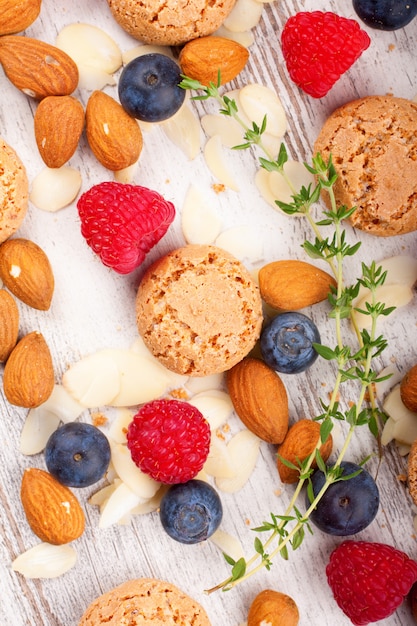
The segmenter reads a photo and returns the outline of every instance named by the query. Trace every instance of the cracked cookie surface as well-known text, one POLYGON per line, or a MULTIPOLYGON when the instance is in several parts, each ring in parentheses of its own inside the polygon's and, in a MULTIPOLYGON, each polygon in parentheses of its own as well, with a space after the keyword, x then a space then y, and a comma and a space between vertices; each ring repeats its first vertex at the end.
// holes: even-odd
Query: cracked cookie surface
POLYGON ((147 44, 168 45, 173 46, 182 44, 193 39, 211 34, 218 29, 229 14, 235 4, 236 0, 108 0, 108 4, 115 19, 124 30, 137 39, 147 44))
POLYGON ((214 246, 189 245, 173 251, 155 262, 146 272, 139 286, 136 302, 137 323, 139 332, 151 352, 169 369, 177 373, 194 376, 203 376, 227 371, 249 353, 259 337, 262 323, 262 305, 259 290, 248 271, 241 262, 225 251, 214 246))
POLYGON ((314 145, 314 154, 320 152, 326 161, 331 154, 338 177, 334 188, 337 205, 356 206, 356 210, 350 221, 354 227, 378 236, 390 236, 403 234, 417 230, 417 102, 391 96, 369 96, 348 103, 338 109, 327 119, 314 145))
POLYGON ((94 600, 83 614, 78 626, 98 626, 106 624, 108 626, 140 626, 144 624, 156 626, 210 626, 210 621, 203 607, 171 583, 149 578, 129 580, 94 600))

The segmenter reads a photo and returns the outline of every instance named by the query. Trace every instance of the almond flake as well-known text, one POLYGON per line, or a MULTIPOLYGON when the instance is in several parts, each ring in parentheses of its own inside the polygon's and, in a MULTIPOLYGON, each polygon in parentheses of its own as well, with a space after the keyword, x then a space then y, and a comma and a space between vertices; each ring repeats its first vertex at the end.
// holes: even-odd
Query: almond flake
POLYGON ((46 543, 40 543, 21 554, 12 562, 12 569, 18 572, 27 578, 55 578, 62 575, 74 567, 77 560, 77 554, 73 547, 69 545, 54 545, 46 543))
POLYGON ((190 244, 212 244, 221 230, 221 220, 213 209, 206 201, 206 196, 198 190, 195 186, 191 185, 187 192, 181 212, 182 225, 182 229, 186 242, 190 244))
POLYGON ((209 423, 212 432, 216 430, 224 424, 229 419, 233 412, 233 405, 229 395, 225 392, 220 390, 212 389, 213 390, 203 391, 193 396, 189 401, 189 403, 198 409, 202 413, 209 423))
POLYGON ((126 445, 114 443, 109 439, 111 450, 111 457, 114 468, 118 476, 139 498, 146 499, 153 497, 159 488, 160 483, 154 480, 149 476, 141 471, 135 464, 132 459, 129 451, 126 445))
POLYGON ((220 135, 213 135, 206 143, 204 150, 204 154, 207 165, 214 176, 227 187, 235 191, 239 190, 238 186, 226 162, 222 148, 222 143, 220 135))
POLYGON ((220 529, 218 529, 211 535, 210 539, 223 553, 228 555, 236 561, 243 557, 244 553, 242 545, 238 538, 220 529))
POLYGON ((226 250, 241 261, 246 260, 251 262, 255 262, 262 259, 263 251, 262 241, 260 237, 253 237, 253 227, 248 225, 240 225, 230 228, 222 232, 215 241, 215 245, 226 250))
POLYGON ((39 209, 50 212, 55 212, 71 204, 78 194, 81 187, 81 175, 79 171, 71 167, 65 165, 59 168, 44 168, 33 180, 30 195, 30 201, 39 209))
POLYGON ((263 9, 263 5, 255 0, 237 0, 236 4, 223 23, 226 28, 233 32, 242 32, 247 31, 255 27, 258 23, 261 17, 263 9))
POLYGON ((117 523, 135 507, 140 503, 145 500, 132 491, 125 483, 121 482, 112 493, 102 508, 99 521, 98 528, 107 528, 116 523, 117 523))
POLYGON ((194 160, 199 153, 201 148, 201 128, 199 120, 186 101, 175 115, 160 123, 160 126, 167 137, 171 141, 182 151, 189 160, 194 160))
POLYGON ((267 118, 266 132, 276 137, 283 137, 287 130, 287 120, 285 111, 279 98, 273 90, 261 84, 248 84, 241 89, 239 93, 239 99, 240 105, 247 117, 261 127, 265 114, 267 118))
POLYGON ((215 481, 218 488, 227 493, 234 493, 240 490, 246 483, 249 479, 255 467, 258 458, 261 440, 249 430, 244 429, 233 436, 227 445, 232 461, 238 468, 238 472, 235 477, 227 478, 216 478, 215 481))

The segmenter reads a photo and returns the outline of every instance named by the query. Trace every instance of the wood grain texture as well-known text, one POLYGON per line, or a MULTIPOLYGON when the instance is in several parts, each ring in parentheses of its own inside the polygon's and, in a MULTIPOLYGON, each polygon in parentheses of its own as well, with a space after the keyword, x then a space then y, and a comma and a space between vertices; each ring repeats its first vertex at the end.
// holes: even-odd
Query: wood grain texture
MULTIPOLYGON (((203 591, 224 579, 229 572, 218 549, 210 542, 190 547, 175 543, 162 531, 157 514, 138 517, 129 525, 98 530, 98 511, 85 503, 96 487, 80 491, 87 519, 85 535, 75 543, 79 559, 74 569, 55 580, 27 580, 10 570, 13 558, 38 542, 26 522, 19 498, 21 476, 26 467, 44 467, 43 456, 25 457, 19 452, 19 439, 26 412, 8 404, 0 393, 0 577, 1 583, 0 624, 19 626, 75 626, 87 605, 97 596, 129 578, 151 576, 172 581, 204 605, 214 626, 237 626, 245 621, 251 601, 261 589, 270 588, 290 594, 300 607, 300 626, 348 626, 351 622, 338 610, 327 586, 324 569, 330 552, 340 541, 316 531, 286 562, 277 559, 270 572, 263 571, 231 592, 205 595, 203 591)), ((191 163, 170 143, 159 127, 144 133, 144 146, 135 182, 155 189, 174 202, 179 212, 173 227, 148 258, 143 268, 128 276, 119 276, 102 266, 81 239, 75 203, 53 215, 32 207, 18 235, 29 238, 42 246, 51 260, 57 284, 51 309, 43 313, 20 304, 21 334, 39 329, 51 348, 57 382, 70 362, 103 347, 129 347, 136 337, 134 298, 142 270, 159 255, 183 243, 179 213, 190 183, 197 182, 221 217, 224 228, 245 223, 262 242, 262 255, 257 264, 288 258, 306 259, 300 245, 310 233, 303 221, 277 213, 262 200, 253 182, 257 167, 256 151, 229 154, 241 191, 213 194, 213 181, 201 154, 191 163)), ((310 159, 313 142, 328 114, 338 106, 360 96, 389 93, 412 99, 417 95, 417 20, 403 30, 387 33, 368 30, 373 44, 324 99, 315 100, 300 92, 287 77, 278 38, 287 18, 299 10, 333 10, 347 17, 355 17, 350 1, 298 0, 277 0, 264 6, 263 17, 256 29, 249 64, 230 87, 239 87, 249 82, 260 82, 277 90, 290 122, 285 142, 292 159, 310 159)), ((269 512, 282 513, 292 494, 292 487, 282 487, 276 470, 274 448, 263 443, 259 461, 249 483, 236 495, 223 494, 224 517, 222 529, 239 537, 247 554, 251 556, 254 534, 250 529, 269 517, 269 512)), ((378 478, 382 503, 375 522, 359 535, 361 539, 387 542, 417 557, 412 503, 398 475, 405 472, 405 462, 391 446, 386 451, 378 478)), ((25 34, 52 43, 63 25, 83 21, 103 28, 126 51, 137 44, 116 25, 105 0, 44 1, 39 17, 25 34)), ((0 72, 0 133, 16 150, 26 165, 30 182, 43 167, 36 145, 33 128, 34 102, 16 90, 0 72)), ((320 412, 319 397, 326 398, 335 375, 328 363, 318 361, 307 373, 285 379, 289 395, 291 420, 320 412)), ((383 329, 390 347, 380 360, 381 367, 394 361, 403 374, 417 359, 416 301, 395 313, 383 329)), ((362 241, 361 251, 349 266, 347 280, 354 280, 362 263, 398 254, 416 255, 417 234, 380 240, 348 228, 349 242, 362 241)), ((113 176, 93 159, 84 138, 70 163, 82 172, 83 190, 113 176)), ((376 450, 374 441, 366 431, 357 432, 348 459, 360 460, 376 450)), ((332 324, 328 321, 326 304, 318 304, 309 311, 319 327, 325 344, 334 344, 332 324)), ((403 626, 413 623, 407 604, 382 623, 388 626, 403 626)), ((218 110, 210 101, 196 104, 198 113, 218 110)), ((346 402, 355 398, 354 390, 347 384, 344 389, 346 402)), ((88 92, 75 93, 86 104, 88 92)), ((240 427, 236 417, 231 422, 232 430, 240 427)), ((116 87, 105 92, 117 96, 116 87)), ((369 466, 375 470, 377 461, 372 459, 369 466)))

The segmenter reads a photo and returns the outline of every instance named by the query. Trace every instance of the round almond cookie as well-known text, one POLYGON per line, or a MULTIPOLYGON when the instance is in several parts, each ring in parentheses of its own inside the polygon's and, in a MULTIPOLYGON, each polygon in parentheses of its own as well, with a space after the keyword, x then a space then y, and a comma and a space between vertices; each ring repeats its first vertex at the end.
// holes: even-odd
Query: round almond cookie
POLYGON ((184 593, 173 584, 155 579, 143 578, 127 581, 94 600, 86 610, 81 618, 78 626, 120 626, 125 624, 131 626, 151 625, 160 626, 210 626, 210 621, 203 607, 184 593))
POLYGON ((150 44, 174 46, 183 44, 193 39, 211 34, 218 29, 229 14, 235 4, 236 0, 178 0, 116 0, 108 0, 108 4, 115 19, 124 30, 135 38, 145 43, 150 44))
POLYGON ((1 137, 0 140, 0 243, 2 243, 17 231, 22 223, 27 211, 28 205, 28 189, 29 185, 25 167, 14 149, 9 146, 1 137))
POLYGON ((177 373, 192 376, 205 376, 226 371, 248 354, 259 338, 263 318, 261 298, 258 287, 243 264, 229 253, 215 246, 197 244, 185 246, 175 250, 156 261, 146 272, 139 286, 136 301, 137 325, 144 342, 155 357, 169 369, 177 373))
MULTIPOLYGON (((337 204, 357 208, 350 220, 353 226, 376 236, 385 237, 408 233, 417 230, 417 102, 387 95, 383 96, 369 96, 347 103, 332 113, 325 123, 314 145, 314 154, 320 153, 326 161, 331 153, 338 176, 334 189, 337 204)), ((328 202, 327 193, 323 198, 328 202)))

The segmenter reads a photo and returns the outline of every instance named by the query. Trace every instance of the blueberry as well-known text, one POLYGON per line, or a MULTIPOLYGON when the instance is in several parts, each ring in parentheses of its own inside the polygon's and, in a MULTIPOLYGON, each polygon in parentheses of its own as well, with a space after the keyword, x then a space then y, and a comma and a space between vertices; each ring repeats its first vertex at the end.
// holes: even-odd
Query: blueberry
MULTIPOLYGON (((312 523, 324 532, 333 535, 344 536, 353 535, 361 531, 371 523, 377 514, 379 503, 379 490, 373 478, 367 470, 352 462, 342 462, 343 476, 360 472, 354 477, 333 483, 328 488, 310 517, 312 523)), ((318 494, 325 481, 325 477, 323 471, 317 470, 312 477, 312 486, 314 495, 318 494)), ((306 507, 310 507, 310 501, 307 494, 306 499, 306 507)))
POLYGON ((118 90, 120 102, 125 111, 134 118, 147 122, 160 122, 172 116, 179 110, 185 99, 185 90, 178 86, 181 81, 180 69, 176 62, 166 55, 158 53, 150 53, 136 58, 129 62, 124 68, 120 76, 118 90))
POLYGON ((69 422, 59 427, 50 437, 45 448, 45 459, 48 470, 61 484, 72 487, 86 487, 93 484, 102 478, 106 472, 109 465, 111 456, 109 443, 106 437, 99 429, 92 425, 80 422, 69 422))
POLYGON ((417 13, 417 0, 353 0, 353 8, 361 20, 370 27, 381 30, 390 31, 404 27, 416 17, 417 13))
POLYGON ((315 324, 306 316, 297 312, 287 312, 278 315, 262 330, 260 341, 260 347, 262 356, 267 365, 276 371, 283 373, 292 374, 303 372, 313 364, 318 355, 313 346, 314 343, 320 343, 320 334, 315 324))
POLYGON ((160 517, 163 528, 172 539, 185 544, 193 544, 201 542, 210 537, 217 529, 221 522, 223 511, 221 501, 217 492, 212 486, 205 482, 198 479, 194 479, 185 483, 179 483, 170 487, 161 500, 160 509, 160 517))

